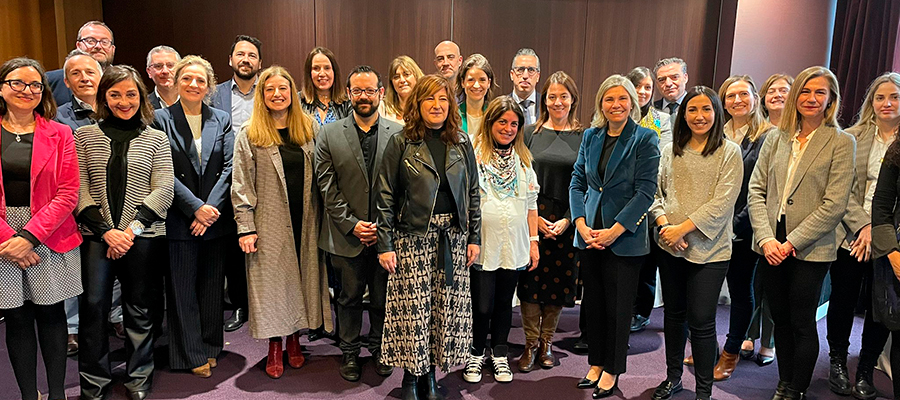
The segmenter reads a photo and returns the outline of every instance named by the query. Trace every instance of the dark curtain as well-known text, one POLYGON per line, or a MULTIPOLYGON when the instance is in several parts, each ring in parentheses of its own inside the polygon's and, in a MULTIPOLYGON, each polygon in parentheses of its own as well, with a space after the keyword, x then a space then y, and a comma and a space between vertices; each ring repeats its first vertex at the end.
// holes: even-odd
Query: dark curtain
POLYGON ((838 0, 837 4, 831 58, 831 69, 835 72, 841 89, 842 105, 839 119, 841 126, 848 126, 855 121, 868 85, 878 76, 892 69, 897 46, 898 26, 900 26, 900 1, 892 0, 838 0))

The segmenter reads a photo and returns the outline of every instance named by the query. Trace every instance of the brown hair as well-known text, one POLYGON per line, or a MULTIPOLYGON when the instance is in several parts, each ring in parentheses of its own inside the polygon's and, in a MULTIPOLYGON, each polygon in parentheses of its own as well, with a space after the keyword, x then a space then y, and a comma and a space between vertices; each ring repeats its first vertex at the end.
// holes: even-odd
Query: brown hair
POLYGON ((424 139, 427 127, 420 111, 422 102, 428 97, 434 95, 442 89, 446 91, 449 103, 447 115, 441 136, 442 141, 446 144, 456 144, 460 143, 461 121, 454 91, 448 80, 439 75, 425 75, 416 85, 407 101, 407 106, 403 116, 406 123, 404 131, 404 135, 408 140, 419 141, 424 139))
POLYGON ((492 153, 496 146, 492 133, 493 124, 497 121, 508 111, 513 111, 517 117, 518 123, 517 133, 512 143, 512 147, 518 156, 522 164, 527 167, 530 167, 532 163, 532 155, 524 141, 523 132, 525 121, 524 113, 519 105, 509 96, 501 96, 494 99, 489 103, 480 129, 475 139, 475 152, 481 163, 488 163, 492 153))
POLYGON ((210 104, 217 88, 216 76, 210 63, 201 56, 193 55, 187 55, 176 63, 174 71, 174 78, 176 87, 180 86, 180 77, 184 69, 185 68, 191 65, 200 65, 205 71, 207 83, 207 93, 204 99, 204 103, 210 104))
POLYGON ((807 83, 811 80, 820 77, 824 77, 828 84, 830 94, 829 101, 824 111, 824 118, 821 124, 831 127, 840 128, 837 120, 840 109, 841 99, 839 85, 836 76, 829 69, 822 66, 813 66, 804 70, 797 76, 795 84, 791 86, 790 92, 785 102, 785 106, 779 126, 779 130, 793 136, 801 127, 802 116, 797 109, 799 96, 807 83))
POLYGON ((411 74, 417 81, 423 77, 423 72, 413 59, 405 55, 401 55, 394 59, 390 64, 386 77, 388 80, 388 85, 386 85, 385 96, 384 100, 385 108, 389 113, 396 114, 401 114, 405 105, 400 103, 400 98, 393 85, 393 77, 396 73, 397 69, 401 69, 411 74))
MULTIPOLYGON (((756 142, 762 135, 766 131, 771 127, 762 114, 761 109, 761 104, 764 103, 764 98, 761 98, 757 91, 756 85, 752 78, 748 75, 733 75, 725 80, 721 86, 718 93, 724 108, 727 89, 736 82, 746 82, 750 87, 750 95, 754 97, 755 103, 750 112, 748 125, 747 136, 751 142, 756 142)), ((730 113, 724 111, 724 122, 727 122, 733 118, 730 113)))
POLYGON ((708 87, 704 86, 696 86, 687 90, 681 106, 678 109, 677 117, 673 127, 673 138, 672 149, 675 156, 682 156, 684 148, 692 136, 692 132, 687 123, 686 118, 687 106, 689 101, 696 97, 702 96, 706 96, 711 102, 714 114, 714 120, 712 125, 707 133, 708 138, 704 147, 701 153, 703 157, 713 154, 716 150, 724 144, 724 113, 722 104, 715 91, 708 87))
POLYGON ((464 84, 467 72, 473 68, 478 68, 484 71, 489 81, 483 101, 487 103, 493 98, 494 90, 498 86, 495 80, 495 75, 493 70, 487 59, 483 55, 475 53, 469 56, 462 64, 456 76, 456 89, 460 96, 460 102, 464 103, 466 99, 464 84))
POLYGON ((572 130, 576 130, 582 128, 577 116, 577 112, 580 101, 580 96, 575 80, 563 71, 558 71, 551 74, 543 86, 540 95, 540 104, 539 117, 535 124, 536 127, 540 127, 549 120, 549 115, 547 101, 547 97, 549 89, 552 84, 558 84, 564 86, 571 96, 572 100, 569 113, 567 117, 567 122, 572 130))
POLYGON ((139 92, 140 106, 138 111, 142 124, 142 129, 154 121, 154 112, 152 107, 147 98, 148 92, 139 73, 133 67, 126 65, 114 65, 106 68, 97 89, 97 108, 92 117, 96 120, 101 120, 109 118, 111 114, 106 98, 106 94, 109 89, 116 84, 122 81, 129 80, 133 81, 139 92))
POLYGON ((777 73, 770 76, 764 83, 760 88, 759 93, 761 100, 761 106, 760 108, 762 113, 765 118, 769 118, 769 111, 766 107, 765 101, 765 97, 770 87, 778 81, 782 79, 786 81, 789 87, 792 87, 794 82, 794 78, 789 75, 781 73, 777 73))
MULTIPOLYGON (((21 68, 32 67, 40 74, 43 87, 41 95, 41 100, 34 110, 45 119, 51 119, 55 118, 57 111, 57 106, 52 94, 44 69, 38 61, 28 58, 21 57, 11 59, 0 65, 0 81, 5 81, 8 75, 15 70, 21 68)), ((6 102, 0 96, 0 116, 6 116, 8 109, 6 102)))
POLYGON ((273 65, 262 71, 255 89, 252 115, 246 124, 248 140, 254 145, 260 147, 279 146, 284 144, 280 134, 275 126, 271 113, 265 103, 265 84, 271 77, 280 76, 286 79, 289 83, 289 89, 291 102, 287 111, 287 126, 289 130, 289 138, 294 144, 301 146, 313 140, 315 132, 314 131, 312 118, 304 112, 299 102, 295 82, 286 69, 277 65, 273 65))
POLYGON ((315 56, 319 54, 326 56, 331 64, 334 77, 330 90, 331 100, 338 105, 349 100, 345 92, 338 83, 338 80, 341 79, 340 69, 337 63, 334 53, 329 49, 322 47, 315 47, 308 55, 304 64, 304 71, 305 75, 303 81, 303 85, 301 90, 301 94, 304 102, 311 104, 315 102, 316 98, 316 88, 311 78, 312 65, 312 61, 315 56))

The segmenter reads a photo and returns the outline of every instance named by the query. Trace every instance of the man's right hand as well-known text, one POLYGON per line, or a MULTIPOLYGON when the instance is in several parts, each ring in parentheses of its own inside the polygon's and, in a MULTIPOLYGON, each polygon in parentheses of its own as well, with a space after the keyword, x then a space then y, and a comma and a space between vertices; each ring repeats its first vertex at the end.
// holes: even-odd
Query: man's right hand
POLYGON ((377 228, 376 223, 359 220, 353 230, 353 235, 359 238, 360 242, 366 246, 370 246, 376 243, 377 237, 377 228))

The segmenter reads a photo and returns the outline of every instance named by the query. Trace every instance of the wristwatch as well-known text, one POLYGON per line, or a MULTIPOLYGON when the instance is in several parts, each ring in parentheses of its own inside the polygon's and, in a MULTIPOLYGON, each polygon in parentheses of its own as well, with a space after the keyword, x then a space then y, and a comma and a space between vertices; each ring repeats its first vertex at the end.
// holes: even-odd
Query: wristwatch
POLYGON ((660 232, 662 228, 670 226, 672 226, 672 224, 670 223, 664 223, 666 224, 658 225, 656 228, 658 233, 660 232))
POLYGON ((139 236, 144 232, 145 228, 144 224, 137 220, 133 220, 129 225, 128 228, 130 228, 132 232, 135 236, 139 236))

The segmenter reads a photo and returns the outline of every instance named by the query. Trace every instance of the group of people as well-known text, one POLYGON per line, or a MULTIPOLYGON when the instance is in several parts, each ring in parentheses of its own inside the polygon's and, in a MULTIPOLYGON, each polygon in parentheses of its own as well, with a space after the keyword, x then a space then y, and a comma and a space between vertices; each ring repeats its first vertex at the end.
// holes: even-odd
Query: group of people
MULTIPOLYGON (((166 310, 170 368, 210 378, 224 345, 223 334, 248 322, 251 336, 269 341, 264 373, 277 380, 284 372, 284 351, 292 369, 305 365, 300 333, 313 340, 332 331, 343 354, 339 374, 348 381, 360 381, 363 314, 368 309, 370 329, 365 341, 380 377, 403 368, 401 399, 442 399, 434 373, 461 365, 465 382, 480 382, 487 363, 496 382, 513 381, 508 342, 515 296, 520 304, 526 348, 513 365, 522 373, 556 366, 552 341, 562 308, 573 307, 583 282, 581 329, 590 367, 576 386, 593 390, 593 399, 612 396, 627 365, 628 336, 647 325, 658 267, 665 308, 666 379, 653 391, 652 399, 665 400, 682 389, 683 364, 695 365, 697 399, 710 399, 713 382, 731 378, 741 357, 767 365, 778 359, 779 378, 773 399, 803 399, 819 353, 815 314, 825 273, 833 274, 828 323, 831 391, 874 399, 873 368, 889 334, 900 329, 893 316, 900 287, 900 246, 897 241, 900 190, 900 75, 889 72, 872 82, 855 125, 844 132, 836 121, 841 96, 835 76, 825 67, 809 67, 795 77, 774 74, 759 89, 751 76, 734 74, 717 91, 704 86, 688 87, 687 63, 675 57, 606 78, 593 99, 593 119, 586 128, 577 118, 581 98, 574 79, 562 71, 553 72, 540 88, 540 57, 528 47, 515 53, 509 71, 514 93, 497 95, 494 69, 482 54, 463 57, 457 44, 446 40, 435 47, 435 73, 427 76, 408 55, 392 60, 384 78, 370 65, 355 66, 344 79, 332 51, 317 46, 307 56, 301 85, 281 66, 262 67, 262 42, 250 36, 237 35, 228 58, 234 76, 220 85, 208 60, 161 45, 148 52, 146 71, 156 87, 149 91, 134 67, 112 64, 115 47, 112 31, 99 21, 86 22, 61 70, 45 72, 38 61, 17 57, 0 65, 0 161, 2 202, 0 228, 0 303, 7 325, 7 347, 22 399, 38 399, 36 353, 40 342, 51 399, 64 399, 66 353, 77 352, 82 399, 105 399, 112 383, 108 339, 114 287, 120 286, 129 398, 145 399, 153 388, 153 348, 166 310), (869 300, 856 379, 850 380, 846 364, 854 310, 861 292, 869 300), (726 279, 732 299, 728 337, 719 353, 715 320, 720 287, 726 279), (67 314, 84 326, 74 338, 67 328, 67 314), (224 297, 237 309, 223 321, 224 297), (693 355, 684 358, 688 337, 693 355), (651 102, 656 87, 663 98, 651 102)), ((891 347, 891 364, 900 365, 900 346, 891 347)))

